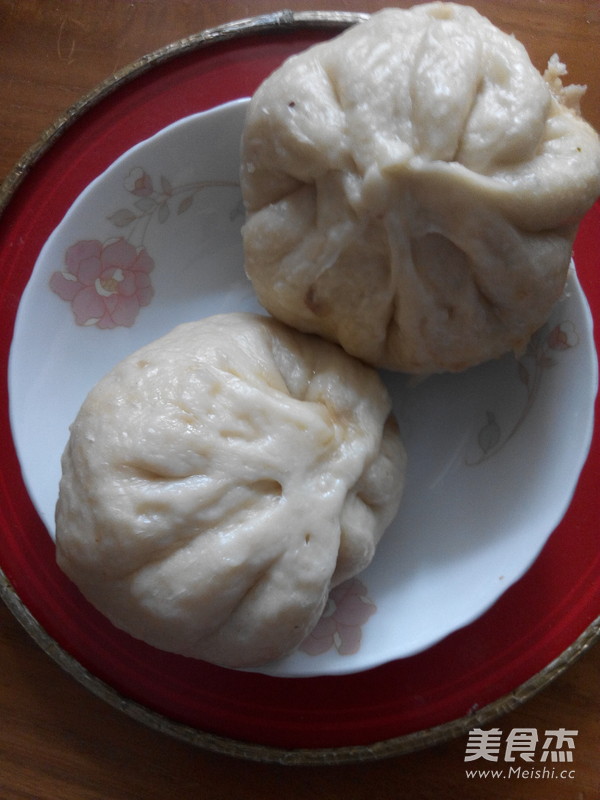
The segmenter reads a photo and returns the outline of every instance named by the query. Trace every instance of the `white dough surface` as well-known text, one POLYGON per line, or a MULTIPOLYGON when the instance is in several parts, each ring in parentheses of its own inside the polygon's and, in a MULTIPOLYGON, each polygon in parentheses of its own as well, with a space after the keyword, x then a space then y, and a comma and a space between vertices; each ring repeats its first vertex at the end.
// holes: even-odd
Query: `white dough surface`
POLYGON ((578 222, 600 194, 600 144, 597 133, 581 117, 578 104, 585 87, 562 85, 566 68, 554 54, 542 76, 519 41, 468 6, 435 2, 407 9, 384 9, 336 37, 293 56, 263 82, 251 100, 243 136, 241 178, 247 218, 243 231, 246 270, 262 305, 275 316, 301 330, 317 333, 339 343, 350 353, 374 365, 419 374, 460 370, 511 351, 522 352, 531 336, 545 321, 563 290, 578 222))
POLYGON ((73 424, 62 462, 63 472, 56 515, 58 563, 93 604, 121 628, 156 647, 231 667, 257 666, 278 659, 297 647, 317 623, 332 587, 362 570, 372 559, 378 541, 398 509, 404 481, 405 455, 387 391, 376 372, 329 342, 291 329, 274 319, 247 313, 230 313, 185 324, 126 358, 92 389, 73 424))

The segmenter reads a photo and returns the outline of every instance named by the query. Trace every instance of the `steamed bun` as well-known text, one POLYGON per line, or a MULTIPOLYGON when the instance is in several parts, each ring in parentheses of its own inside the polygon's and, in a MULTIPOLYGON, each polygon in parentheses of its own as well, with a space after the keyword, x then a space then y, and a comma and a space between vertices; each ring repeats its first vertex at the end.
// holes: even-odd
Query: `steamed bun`
POLYGON ((577 223, 600 193, 600 144, 596 132, 579 116, 578 101, 585 87, 562 87, 565 68, 554 55, 543 77, 532 65, 523 46, 468 6, 432 2, 408 10, 386 9, 332 39, 290 58, 261 85, 250 102, 242 143, 241 183, 248 218, 243 230, 246 269, 262 305, 289 325, 338 341, 348 352, 376 366, 423 374, 464 368, 510 351, 520 351, 545 320, 564 287, 577 223))
POLYGON ((264 316, 240 313, 217 316, 182 325, 123 360, 92 389, 75 420, 62 461, 63 472, 56 515, 58 563, 93 604, 123 630, 159 648, 231 667, 255 666, 286 655, 302 642, 318 621, 331 588, 368 566, 382 533, 398 509, 404 480, 405 457, 387 391, 376 372, 328 342, 296 331, 264 316))

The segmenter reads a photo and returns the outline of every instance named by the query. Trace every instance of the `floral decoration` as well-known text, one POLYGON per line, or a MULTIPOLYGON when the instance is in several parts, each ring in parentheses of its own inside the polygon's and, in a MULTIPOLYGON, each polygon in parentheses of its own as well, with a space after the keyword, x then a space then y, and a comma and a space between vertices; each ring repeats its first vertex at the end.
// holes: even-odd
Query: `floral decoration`
POLYGON ((71 304, 76 323, 85 326, 94 325, 102 329, 120 326, 130 327, 136 319, 140 308, 149 304, 154 294, 149 275, 155 264, 144 248, 137 249, 121 237, 104 244, 97 240, 80 240, 68 249, 65 256, 65 269, 52 275, 50 279, 50 288, 60 297, 71 304))
POLYGON ((360 580, 354 578, 336 587, 331 591, 325 611, 313 631, 302 644, 300 649, 309 655, 315 656, 326 652, 334 647, 340 655, 348 655, 356 653, 360 648, 362 637, 362 627, 375 612, 377 608, 367 595, 367 590, 360 580))
POLYGON ((150 304, 154 294, 150 274, 156 265, 143 244, 151 223, 165 224, 173 214, 181 215, 191 208, 197 194, 205 189, 218 186, 237 187, 237 183, 229 181, 204 181, 187 183, 176 187, 165 176, 161 176, 157 187, 151 175, 141 167, 133 167, 123 181, 124 188, 132 197, 132 207, 121 207, 108 216, 108 221, 124 235, 103 240, 93 239, 76 241, 66 252, 64 269, 52 273, 49 283, 51 290, 71 305, 75 321, 80 326, 95 326, 102 329, 133 325, 141 308, 150 304))
POLYGON ((473 461, 466 461, 470 465, 479 464, 499 451, 516 433, 526 418, 536 398, 544 371, 555 366, 557 362, 554 354, 566 351, 577 346, 579 342, 579 335, 573 322, 568 319, 553 326, 550 330, 544 328, 530 340, 525 353, 517 362, 517 370, 518 380, 526 387, 526 398, 524 406, 516 422, 508 433, 504 435, 493 411, 486 411, 486 421, 479 431, 477 437, 479 456, 473 461))

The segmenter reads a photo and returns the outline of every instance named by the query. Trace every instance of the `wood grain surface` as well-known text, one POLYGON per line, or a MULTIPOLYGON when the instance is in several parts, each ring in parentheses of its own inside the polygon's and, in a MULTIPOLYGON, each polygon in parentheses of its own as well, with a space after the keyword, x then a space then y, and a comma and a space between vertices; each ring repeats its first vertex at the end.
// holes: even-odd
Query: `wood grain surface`
MULTIPOLYGON (((540 732, 561 727, 578 730, 571 778, 468 779, 465 772, 466 737, 422 752, 376 762, 342 766, 290 767, 245 762, 206 752, 143 727, 87 692, 36 646, 6 608, 0 604, 0 800, 152 800, 160 798, 218 800, 285 798, 331 798, 380 800, 390 798, 520 800, 593 800, 600 798, 600 649, 595 647, 535 698, 500 720, 501 729, 535 728, 540 732)), ((369 0, 294 1, 188 0, 0 0, 0 180, 60 114, 100 82, 142 55, 210 26, 282 8, 372 11, 386 4, 369 0)), ((600 2, 596 0, 473 0, 472 4, 503 29, 514 33, 526 45, 536 66, 542 70, 550 54, 557 51, 569 67, 569 80, 589 86, 583 105, 584 115, 600 130, 600 2)))

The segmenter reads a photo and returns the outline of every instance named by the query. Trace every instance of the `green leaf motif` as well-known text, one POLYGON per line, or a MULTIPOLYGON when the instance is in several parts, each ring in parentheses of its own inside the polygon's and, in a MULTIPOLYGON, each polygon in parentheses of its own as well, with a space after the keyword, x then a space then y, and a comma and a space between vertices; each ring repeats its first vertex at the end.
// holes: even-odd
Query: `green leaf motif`
POLYGON ((118 227, 125 227, 133 223, 138 218, 135 213, 128 209, 122 208, 117 211, 108 217, 108 220, 118 227))
POLYGON ((487 454, 497 446, 501 437, 501 430, 492 411, 486 412, 487 418, 487 423, 480 431, 478 437, 478 443, 481 450, 484 454, 487 454))
POLYGON ((520 361, 517 364, 518 375, 519 379, 525 386, 529 386, 530 378, 529 372, 526 366, 520 361))
POLYGON ((189 195, 182 199, 178 206, 177 211, 178 215, 185 213, 191 206, 193 202, 193 195, 189 195))
POLYGON ((151 213, 156 206, 156 201, 150 197, 141 197, 136 201, 134 205, 138 209, 143 213, 151 213))

